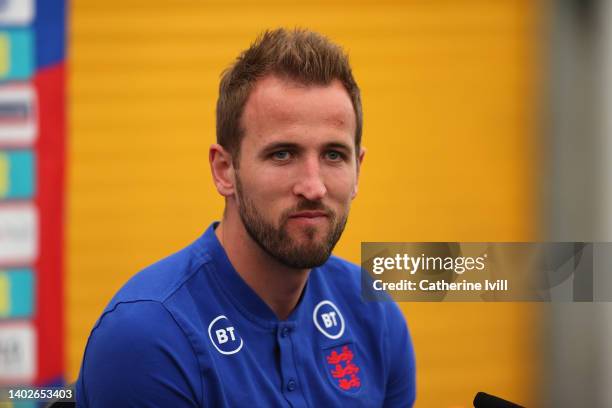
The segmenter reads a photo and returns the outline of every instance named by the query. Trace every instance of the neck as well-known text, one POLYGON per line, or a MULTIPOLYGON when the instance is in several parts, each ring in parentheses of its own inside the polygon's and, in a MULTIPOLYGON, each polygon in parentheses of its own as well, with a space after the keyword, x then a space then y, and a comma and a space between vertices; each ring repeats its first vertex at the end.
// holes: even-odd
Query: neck
POLYGON ((309 275, 311 269, 296 269, 290 268, 280 263, 265 252, 260 247, 251 237, 246 230, 238 214, 226 211, 222 221, 216 228, 215 233, 226 253, 232 265, 240 276, 271 309, 280 320, 285 320, 295 308, 299 300, 309 275))

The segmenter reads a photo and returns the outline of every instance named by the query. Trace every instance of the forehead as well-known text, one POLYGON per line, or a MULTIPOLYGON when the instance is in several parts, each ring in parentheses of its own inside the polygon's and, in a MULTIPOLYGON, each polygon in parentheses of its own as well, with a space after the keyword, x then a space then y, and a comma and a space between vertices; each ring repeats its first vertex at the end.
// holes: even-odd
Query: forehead
POLYGON ((299 133, 316 129, 326 130, 330 135, 343 136, 354 140, 356 128, 356 119, 351 100, 345 88, 339 80, 335 80, 327 85, 306 85, 284 78, 273 75, 269 75, 257 81, 246 102, 242 118, 242 124, 245 131, 245 137, 265 138, 287 136, 287 132, 299 133))

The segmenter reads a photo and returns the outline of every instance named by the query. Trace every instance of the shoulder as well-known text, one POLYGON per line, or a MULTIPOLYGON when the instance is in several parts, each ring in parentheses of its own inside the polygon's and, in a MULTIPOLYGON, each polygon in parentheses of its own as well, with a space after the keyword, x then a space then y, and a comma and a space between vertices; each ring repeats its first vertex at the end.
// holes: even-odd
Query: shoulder
POLYGON ((147 351, 159 351, 169 344, 176 344, 175 350, 186 350, 188 355, 192 354, 190 344, 182 329, 173 316, 161 302, 148 300, 135 300, 137 301, 117 302, 113 307, 102 314, 91 331, 85 354, 85 360, 91 361, 111 357, 121 359, 134 357, 134 352, 139 353, 147 351), (177 346, 180 344, 185 345, 182 349, 177 346))
POLYGON ((202 396, 197 375, 199 371, 197 358, 192 346, 183 332, 172 316, 161 303, 154 301, 141 301, 119 302, 110 310, 104 313, 92 331, 87 344, 77 385, 77 398, 81 401, 87 400, 93 406, 111 406, 116 402, 132 401, 137 406, 147 393, 160 393, 162 398, 178 396, 161 391, 159 384, 173 384, 173 389, 180 390, 180 394, 196 400, 202 396), (95 404, 94 401, 105 401, 105 404, 95 404))
POLYGON ((180 334, 180 328, 174 320, 171 314, 164 306, 161 302, 149 300, 136 300, 134 301, 118 302, 114 304, 112 308, 104 312, 92 330, 91 337, 96 337, 98 338, 108 336, 104 341, 113 342, 128 342, 138 340, 149 342, 164 336, 180 334))

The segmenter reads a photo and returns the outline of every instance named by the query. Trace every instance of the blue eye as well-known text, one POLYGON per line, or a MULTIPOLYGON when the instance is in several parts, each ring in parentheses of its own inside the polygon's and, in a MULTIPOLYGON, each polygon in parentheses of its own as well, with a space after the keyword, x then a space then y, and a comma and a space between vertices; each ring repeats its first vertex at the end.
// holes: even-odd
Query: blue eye
POLYGON ((285 161, 289 159, 290 158, 290 154, 289 152, 285 150, 286 151, 279 151, 272 153, 273 160, 274 159, 280 161, 285 161))
POLYGON ((340 152, 336 151, 328 151, 326 154, 327 159, 331 160, 332 161, 338 161, 343 160, 344 157, 343 156, 340 152))

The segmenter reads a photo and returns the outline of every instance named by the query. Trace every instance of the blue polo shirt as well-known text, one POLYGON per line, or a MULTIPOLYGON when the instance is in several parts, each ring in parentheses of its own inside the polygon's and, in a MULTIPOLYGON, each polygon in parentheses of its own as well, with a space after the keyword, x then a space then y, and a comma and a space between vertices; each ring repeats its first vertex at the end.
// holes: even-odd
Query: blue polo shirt
POLYGON ((136 274, 113 298, 95 325, 89 337, 76 387, 77 407, 254 407, 410 407, 415 400, 415 363, 411 340, 402 314, 394 302, 363 302, 360 296, 360 272, 358 267, 335 257, 311 271, 300 302, 288 318, 281 321, 236 272, 216 237, 213 223, 199 239, 186 248, 136 274))

